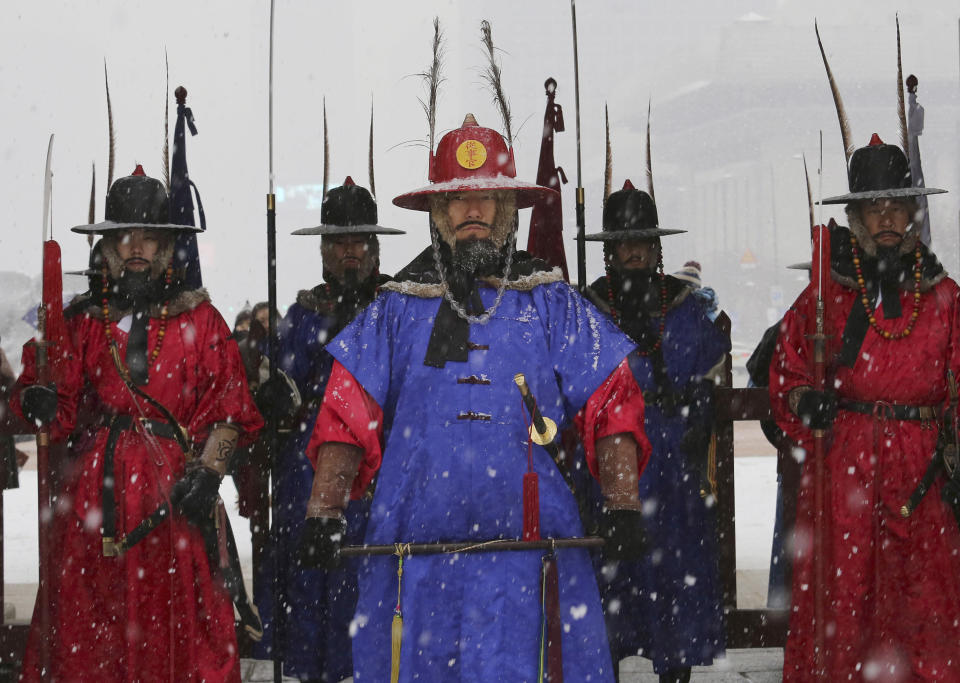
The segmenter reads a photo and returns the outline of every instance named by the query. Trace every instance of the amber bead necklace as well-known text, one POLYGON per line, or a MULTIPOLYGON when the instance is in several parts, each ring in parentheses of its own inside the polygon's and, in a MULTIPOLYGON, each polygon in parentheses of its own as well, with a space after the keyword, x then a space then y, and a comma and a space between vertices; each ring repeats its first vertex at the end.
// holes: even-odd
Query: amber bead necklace
MULTIPOLYGON (((109 316, 110 312, 108 300, 109 288, 108 273, 105 265, 102 270, 102 297, 101 302, 105 335, 110 346, 115 342, 112 331, 109 316)), ((155 346, 150 355, 149 364, 154 364, 161 350, 165 335, 168 316, 168 302, 165 301, 162 307, 158 332, 155 346)), ((172 263, 166 267, 165 282, 168 287, 172 280, 172 263)))
POLYGON ((885 339, 899 340, 910 335, 918 319, 921 302, 922 253, 918 242, 915 252, 914 279, 913 306, 910 320, 906 328, 900 332, 894 333, 884 329, 878 324, 875 315, 875 310, 871 310, 865 280, 862 273, 860 256, 856 238, 851 235, 852 257, 862 304, 868 316, 868 321, 875 331, 885 339))

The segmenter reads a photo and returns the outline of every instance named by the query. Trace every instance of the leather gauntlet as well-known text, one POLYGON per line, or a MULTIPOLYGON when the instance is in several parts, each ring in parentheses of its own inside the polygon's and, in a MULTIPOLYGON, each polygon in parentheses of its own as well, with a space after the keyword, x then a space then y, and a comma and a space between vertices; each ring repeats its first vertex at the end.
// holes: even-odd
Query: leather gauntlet
POLYGON ((636 441, 630 433, 624 433, 601 438, 596 445, 600 485, 605 508, 625 510, 641 510, 638 487, 639 471, 636 441))
POLYGON ((348 503, 352 484, 357 475, 363 454, 358 446, 335 442, 328 442, 321 445, 318 451, 317 463, 310 498, 308 502, 306 518, 341 518, 348 503))

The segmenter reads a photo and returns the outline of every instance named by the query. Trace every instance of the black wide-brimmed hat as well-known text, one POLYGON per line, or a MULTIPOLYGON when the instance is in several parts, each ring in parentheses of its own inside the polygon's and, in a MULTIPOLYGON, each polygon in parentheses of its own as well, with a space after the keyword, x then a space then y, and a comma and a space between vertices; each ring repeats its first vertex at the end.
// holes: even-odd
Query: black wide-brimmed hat
POLYGON ((944 193, 943 189, 913 186, 909 162, 901 147, 884 143, 875 132, 867 146, 856 149, 850 157, 848 175, 850 192, 846 194, 822 199, 821 204, 845 204, 853 201, 870 200, 885 198, 905 198, 944 193))
POLYGON ((367 189, 355 184, 351 177, 347 176, 342 186, 330 189, 324 198, 321 207, 321 226, 299 229, 291 233, 295 235, 327 235, 368 234, 389 235, 406 234, 401 230, 378 225, 378 212, 375 200, 367 189))
POLYGON ((110 188, 107 195, 105 209, 105 220, 99 223, 74 226, 71 231, 83 234, 104 234, 120 230, 126 230, 138 228, 192 232, 201 232, 202 228, 189 225, 170 223, 170 202, 165 186, 161 181, 147 176, 139 163, 131 175, 117 179, 110 188))
POLYGON ((636 189, 628 178, 621 190, 611 193, 604 204, 602 232, 585 235, 584 239, 588 241, 608 241, 612 240, 649 239, 687 232, 679 229, 663 229, 659 227, 656 205, 651 196, 646 192, 636 189))

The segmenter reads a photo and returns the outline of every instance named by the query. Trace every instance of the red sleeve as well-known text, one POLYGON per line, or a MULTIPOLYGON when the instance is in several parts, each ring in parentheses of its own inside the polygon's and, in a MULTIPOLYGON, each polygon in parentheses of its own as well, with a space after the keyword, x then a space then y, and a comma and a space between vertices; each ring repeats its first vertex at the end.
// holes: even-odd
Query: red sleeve
MULTIPOLYGON (((55 384, 58 400, 56 417, 50 425, 50 438, 54 441, 64 440, 70 435, 76 425, 79 396, 83 381, 83 371, 79 356, 74 349, 79 346, 70 340, 76 334, 79 341, 82 337, 82 319, 78 318, 67 322, 67 333, 60 340, 58 344, 48 349, 48 364, 51 382, 55 384)), ((9 407, 12 413, 22 419, 13 421, 17 428, 26 426, 32 431, 36 431, 36 427, 23 419, 20 403, 20 392, 23 388, 37 383, 36 345, 32 339, 24 345, 22 355, 22 371, 13 389, 9 407)))
POLYGON ((806 448, 812 433, 789 408, 789 394, 792 389, 802 386, 814 386, 809 360, 808 319, 807 312, 811 305, 812 295, 809 286, 800 296, 781 322, 780 331, 769 373, 769 392, 773 414, 777 423, 795 444, 806 448))
POLYGON ((335 360, 306 453, 311 462, 316 467, 319 446, 327 442, 337 442, 357 446, 363 450, 364 456, 352 488, 351 497, 355 499, 363 495, 381 465, 383 448, 383 410, 345 367, 335 360))
POLYGON ((650 457, 652 447, 644 432, 644 407, 642 393, 628 365, 624 359, 591 396, 575 417, 574 421, 585 449, 587 464, 592 475, 597 479, 598 471, 595 444, 597 440, 607 436, 623 433, 632 433, 637 444, 638 473, 642 473, 650 457))
POLYGON ((250 393, 238 348, 224 320, 211 304, 205 303, 195 308, 190 320, 196 326, 198 358, 203 370, 196 409, 185 426, 195 441, 200 445, 205 442, 213 425, 219 423, 229 423, 241 431, 238 446, 248 445, 255 440, 264 423, 250 393))

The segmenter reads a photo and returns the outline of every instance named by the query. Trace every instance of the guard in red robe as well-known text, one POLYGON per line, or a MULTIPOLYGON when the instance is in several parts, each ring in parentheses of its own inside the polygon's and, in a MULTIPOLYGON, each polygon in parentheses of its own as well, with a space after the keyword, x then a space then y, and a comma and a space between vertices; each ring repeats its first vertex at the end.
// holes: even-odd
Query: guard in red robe
POLYGON ((804 460, 793 546, 795 557, 789 637, 785 653, 784 681, 956 681, 960 678, 960 530, 950 506, 940 498, 946 479, 940 474, 911 515, 901 512, 937 453, 951 437, 941 418, 949 408, 947 372, 960 373, 960 291, 930 250, 918 240, 917 196, 943 191, 911 186, 908 159, 900 147, 884 144, 875 134, 869 146, 854 151, 849 164, 850 193, 822 201, 845 205, 850 228, 834 227, 830 234, 832 258, 829 269, 824 268, 827 347, 826 391, 813 390, 810 331, 815 301, 814 286, 807 287, 784 318, 770 374, 770 394, 777 423, 810 456, 813 429, 828 430, 824 464, 825 517, 822 541, 825 585, 814 581, 814 468, 811 456, 804 460), (824 606, 824 653, 819 673, 815 645, 814 609, 819 598, 824 606))
MULTIPOLYGON (((218 487, 236 445, 251 440, 263 425, 250 396, 236 344, 205 291, 187 289, 172 264, 176 232, 196 228, 169 223, 169 202, 163 183, 145 176, 139 165, 133 175, 116 180, 107 197, 105 222, 73 228, 75 232, 103 234, 103 285, 86 307, 72 307, 66 323, 69 353, 58 354, 57 385, 37 386, 34 348, 28 343, 12 407, 31 423, 49 423, 53 440, 66 438, 75 427, 78 404, 85 394, 95 396, 100 419, 58 501, 52 531, 49 680, 96 681, 241 681, 232 600, 210 562, 202 530, 218 509, 218 487), (143 521, 165 504, 172 508, 146 536, 132 547, 123 548, 143 521)), ((27 681, 41 680, 39 604, 32 623, 22 676, 27 681)))

